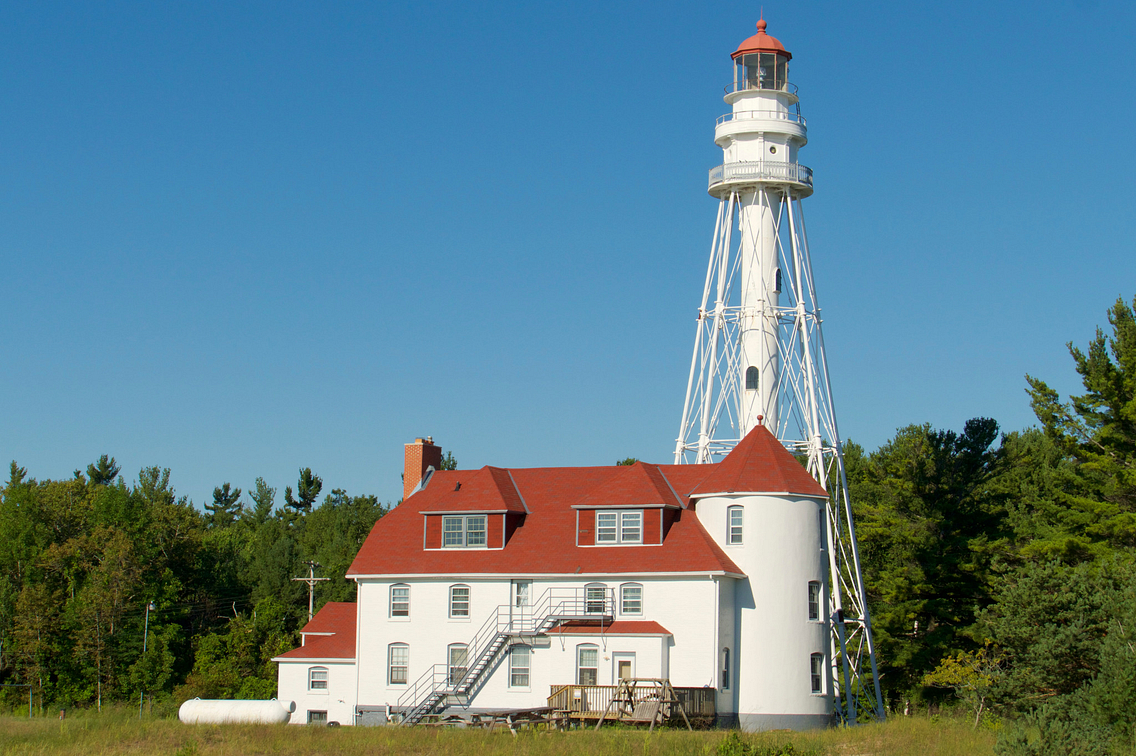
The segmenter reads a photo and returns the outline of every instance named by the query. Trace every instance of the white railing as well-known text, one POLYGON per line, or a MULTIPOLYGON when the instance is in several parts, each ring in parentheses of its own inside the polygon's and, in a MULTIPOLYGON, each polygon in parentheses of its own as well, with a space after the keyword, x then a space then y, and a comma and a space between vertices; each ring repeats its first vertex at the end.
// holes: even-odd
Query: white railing
POLYGON ((813 188, 813 179, 811 169, 798 163, 774 161, 739 161, 718 166, 709 170, 709 188, 728 182, 763 181, 798 184, 813 188))
POLYGON ((716 125, 720 125, 724 123, 732 121, 752 119, 769 120, 784 120, 798 123, 805 127, 806 121, 799 113, 795 113, 782 111, 760 110, 751 110, 749 111, 732 112, 720 116, 716 121, 716 125))
POLYGON ((783 88, 771 87, 763 87, 752 82, 748 82, 743 79, 726 85, 724 88, 726 94, 744 91, 757 91, 786 92, 795 96, 798 92, 798 87, 794 84, 788 81, 783 88))
POLYGON ((494 659, 511 637, 544 633, 561 622, 576 620, 612 621, 615 613, 615 588, 597 587, 552 587, 545 591, 535 604, 528 606, 502 605, 495 608, 467 645, 464 666, 451 668, 448 664, 433 664, 403 692, 396 704, 403 712, 403 724, 415 724, 445 700, 452 697, 464 705, 468 703, 468 697, 494 659))

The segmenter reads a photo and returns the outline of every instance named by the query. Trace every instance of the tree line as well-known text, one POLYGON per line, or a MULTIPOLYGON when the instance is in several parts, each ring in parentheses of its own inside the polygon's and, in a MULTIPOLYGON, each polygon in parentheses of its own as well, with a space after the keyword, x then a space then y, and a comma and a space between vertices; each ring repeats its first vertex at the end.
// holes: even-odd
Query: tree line
POLYGON ((1026 386, 1039 426, 1002 435, 992 418, 972 418, 960 432, 912 424, 870 455, 852 443, 846 449, 849 484, 880 665, 881 685, 892 713, 954 701, 969 708, 977 725, 995 716, 1002 726, 998 750, 1014 754, 1105 754, 1136 749, 1136 320, 1132 307, 1120 300, 1108 311, 1109 333, 1099 328, 1087 351, 1068 345, 1085 392, 1063 401, 1043 380, 1027 375, 1026 386))
MULTIPOLYGON (((0 682, 29 684, 40 707, 103 706, 111 702, 137 701, 143 692, 165 701, 196 696, 212 698, 274 698, 277 677, 270 658, 299 644, 298 630, 307 619, 307 586, 291 579, 305 573, 304 560, 320 562, 322 576, 333 578, 316 587, 317 607, 330 600, 353 600, 354 586, 343 575, 372 526, 389 509, 371 495, 353 496, 338 488, 321 497, 323 481, 308 468, 300 471, 295 491, 286 486, 283 505, 277 506, 277 490, 258 477, 244 502, 241 489, 224 482, 201 511, 174 492, 168 468, 144 467, 133 484, 126 484, 114 459, 104 455, 68 480, 36 480, 14 461, 0 498, 0 682)), ((6 705, 26 700, 26 690, 2 688, 6 705)))
MULTIPOLYGON (((1038 426, 1003 434, 994 418, 974 418, 959 431, 911 424, 870 454, 850 441, 844 449, 885 700, 894 715, 950 704, 969 708, 976 724, 1003 722, 1000 747, 1006 753, 1105 753, 1136 738, 1136 414, 1136 307, 1118 299, 1086 351, 1068 345, 1084 392, 1064 400, 1040 378, 1025 377, 1038 426)), ((371 527, 388 509, 373 496, 352 496, 340 488, 322 497, 323 480, 305 467, 278 507, 276 490, 259 477, 247 493, 224 482, 200 511, 173 491, 168 468, 147 467, 128 486, 113 458, 104 455, 68 480, 36 480, 14 462, 0 494, 0 682, 25 682, 44 706, 95 705, 137 699, 140 690, 175 701, 187 697, 268 697, 275 693, 274 655, 295 646, 306 615, 306 586, 294 581, 309 558, 323 565, 315 603, 353 599, 354 585, 342 578, 371 527), (151 601, 146 647, 142 652, 147 603, 151 601)), ((19 706, 20 692, 6 687, 0 695, 9 706, 19 706)), ((443 467, 457 467, 451 453, 443 467)))

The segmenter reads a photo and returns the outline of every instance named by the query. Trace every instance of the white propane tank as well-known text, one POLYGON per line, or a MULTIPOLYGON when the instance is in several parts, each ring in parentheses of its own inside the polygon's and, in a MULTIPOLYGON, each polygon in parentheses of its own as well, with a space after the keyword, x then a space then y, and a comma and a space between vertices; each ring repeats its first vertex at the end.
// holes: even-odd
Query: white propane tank
POLYGON ((195 698, 184 702, 179 709, 179 721, 188 724, 283 724, 288 722, 291 714, 297 708, 294 701, 263 700, 214 700, 195 698))

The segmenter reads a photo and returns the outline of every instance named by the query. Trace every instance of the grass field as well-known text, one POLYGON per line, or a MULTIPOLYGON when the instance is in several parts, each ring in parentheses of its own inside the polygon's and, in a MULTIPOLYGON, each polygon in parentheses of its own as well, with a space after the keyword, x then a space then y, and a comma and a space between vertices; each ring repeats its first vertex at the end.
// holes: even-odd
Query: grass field
POLYGON ((514 738, 507 730, 501 731, 281 726, 189 726, 172 719, 157 719, 140 722, 124 713, 98 715, 81 713, 64 720, 0 716, 0 754, 42 754, 46 756, 138 755, 205 756, 268 754, 275 756, 355 755, 444 756, 676 756, 690 754, 709 756, 764 756, 826 754, 837 756, 965 756, 992 754, 995 736, 989 729, 972 730, 967 721, 944 718, 936 722, 922 717, 896 718, 883 724, 803 733, 782 732, 728 737, 723 731, 706 732, 619 730, 522 733, 514 738))

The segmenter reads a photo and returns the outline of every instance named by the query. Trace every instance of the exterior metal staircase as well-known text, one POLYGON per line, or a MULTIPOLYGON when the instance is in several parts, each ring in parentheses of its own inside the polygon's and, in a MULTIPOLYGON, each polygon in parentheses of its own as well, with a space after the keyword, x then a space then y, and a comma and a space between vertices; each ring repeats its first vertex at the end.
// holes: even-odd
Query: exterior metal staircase
POLYGON ((577 620, 610 623, 615 616, 615 589, 603 587, 554 587, 546 590, 535 603, 529 606, 501 605, 494 609, 466 647, 464 664, 434 664, 409 687, 396 704, 403 714, 401 725, 413 725, 451 705, 467 706, 501 651, 513 641, 543 634, 562 623, 577 620))

